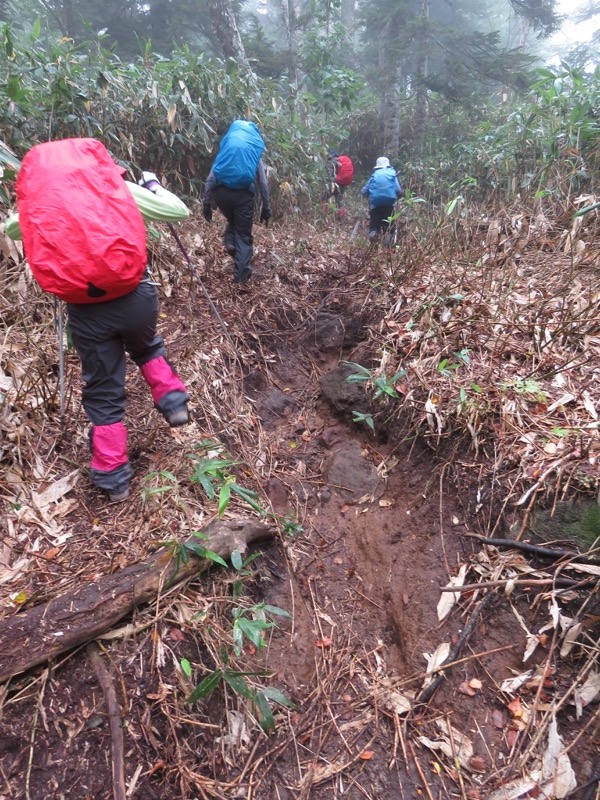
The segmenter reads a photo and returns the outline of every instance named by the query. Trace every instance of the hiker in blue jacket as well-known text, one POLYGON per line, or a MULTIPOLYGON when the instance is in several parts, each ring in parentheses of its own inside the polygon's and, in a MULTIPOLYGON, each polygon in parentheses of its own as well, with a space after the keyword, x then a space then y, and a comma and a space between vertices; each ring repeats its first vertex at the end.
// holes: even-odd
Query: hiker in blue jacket
POLYGON ((235 262, 234 283, 247 283, 252 274, 253 237, 252 231, 255 197, 257 185, 262 199, 260 221, 267 225, 271 215, 269 191, 265 169, 261 157, 265 146, 255 122, 243 120, 234 120, 220 144, 219 151, 205 184, 203 204, 203 215, 209 223, 212 219, 212 206, 217 206, 227 220, 223 238, 224 246, 235 262))
POLYGON ((386 231, 389 225, 389 218, 394 214, 394 205, 402 193, 402 188, 398 180, 396 173, 387 157, 379 157, 370 178, 361 190, 361 194, 369 198, 370 217, 369 222, 369 241, 374 242, 382 232, 386 231))

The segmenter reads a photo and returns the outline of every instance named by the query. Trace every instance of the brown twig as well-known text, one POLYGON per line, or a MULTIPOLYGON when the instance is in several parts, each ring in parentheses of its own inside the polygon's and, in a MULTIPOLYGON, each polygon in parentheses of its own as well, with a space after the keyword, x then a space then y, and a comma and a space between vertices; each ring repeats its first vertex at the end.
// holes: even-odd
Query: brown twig
POLYGON ((513 548, 537 555, 544 558, 558 559, 563 558, 568 558, 575 561, 585 561, 598 560, 588 558, 583 554, 573 551, 557 548, 549 548, 526 542, 509 539, 485 537, 475 533, 469 533, 465 535, 478 539, 481 543, 493 545, 499 547, 513 548))
POLYGON ((94 643, 90 643, 86 648, 88 659, 93 667, 103 692, 108 709, 112 748, 112 764, 113 794, 114 800, 126 800, 126 792, 124 768, 124 749, 122 723, 114 683, 101 657, 100 652, 94 643))
POLYGON ((415 752, 414 747, 410 740, 408 743, 418 772, 426 792, 429 800, 434 800, 430 789, 425 777, 419 761, 415 752))
MULTIPOLYGON (((448 662, 453 662, 457 660, 464 645, 469 638, 479 617, 491 602, 493 595, 488 593, 478 604, 474 610, 458 641, 446 660, 448 662)), ((445 677, 444 672, 441 672, 428 686, 423 689, 416 699, 415 705, 422 705, 428 702, 441 684, 445 677)), ((441 667, 445 666, 442 663, 441 667)))
POLYGON ((440 587, 440 592, 461 592, 474 591, 478 589, 504 587, 512 583, 513 587, 530 586, 544 586, 551 585, 575 588, 587 586, 596 582, 590 578, 578 581, 574 579, 563 578, 549 579, 527 579, 523 580, 515 579, 507 579, 492 581, 488 581, 472 584, 465 584, 461 586, 445 587, 440 587))

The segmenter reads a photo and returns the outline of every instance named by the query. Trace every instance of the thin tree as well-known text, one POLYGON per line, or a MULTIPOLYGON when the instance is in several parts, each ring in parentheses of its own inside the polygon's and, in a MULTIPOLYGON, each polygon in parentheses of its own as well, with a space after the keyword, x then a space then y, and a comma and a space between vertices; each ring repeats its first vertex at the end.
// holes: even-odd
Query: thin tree
POLYGON ((233 10, 229 0, 208 0, 208 8, 214 32, 220 46, 224 59, 233 59, 244 72, 251 71, 233 10))

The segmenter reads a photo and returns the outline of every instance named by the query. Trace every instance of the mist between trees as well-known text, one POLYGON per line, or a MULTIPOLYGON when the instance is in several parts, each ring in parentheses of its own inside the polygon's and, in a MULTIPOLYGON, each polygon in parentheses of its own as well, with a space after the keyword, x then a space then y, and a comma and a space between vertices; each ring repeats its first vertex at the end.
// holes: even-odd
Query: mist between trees
POLYGON ((153 0, 143 3, 120 0, 0 0, 0 18, 3 22, 0 56, 1 133, 3 141, 20 157, 35 142, 71 136, 96 136, 134 174, 141 167, 158 171, 176 192, 198 197, 222 135, 233 118, 248 117, 258 122, 267 144, 266 156, 276 212, 299 211, 315 200, 326 175, 325 155, 332 149, 351 153, 360 177, 369 173, 378 155, 388 155, 409 192, 436 202, 451 202, 457 195, 501 198, 519 193, 561 201, 575 192, 593 192, 597 153, 598 70, 589 67, 592 50, 578 46, 557 66, 544 66, 546 37, 560 25, 553 0, 459 0, 452 4, 438 0, 311 0, 250 0, 234 3, 227 0, 153 0))

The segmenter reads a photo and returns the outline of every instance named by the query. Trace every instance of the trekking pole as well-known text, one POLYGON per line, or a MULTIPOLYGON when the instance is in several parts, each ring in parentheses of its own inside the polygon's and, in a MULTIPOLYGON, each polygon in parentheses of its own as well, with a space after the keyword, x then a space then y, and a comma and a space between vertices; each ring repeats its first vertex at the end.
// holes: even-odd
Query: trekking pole
POLYGON ((208 303, 211 310, 217 319, 224 333, 226 338, 234 351, 236 352, 235 345, 230 335, 226 325, 210 297, 188 253, 172 223, 166 223, 169 229, 181 251, 190 269, 191 273, 199 285, 208 303))
POLYGON ((54 307, 55 321, 57 333, 59 352, 58 364, 59 366, 59 386, 60 410, 61 422, 64 418, 65 408, 65 376, 64 353, 64 335, 63 312, 63 303, 59 299, 55 297, 54 302, 54 307))

